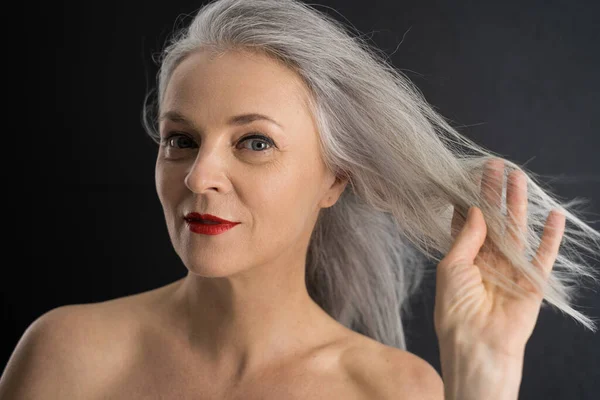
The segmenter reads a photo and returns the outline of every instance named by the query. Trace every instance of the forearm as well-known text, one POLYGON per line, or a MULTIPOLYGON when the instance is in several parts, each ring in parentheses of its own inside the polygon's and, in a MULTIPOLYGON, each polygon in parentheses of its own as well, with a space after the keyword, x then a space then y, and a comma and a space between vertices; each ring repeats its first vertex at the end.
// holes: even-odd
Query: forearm
POLYGON ((523 358, 503 357, 490 351, 483 346, 476 343, 472 345, 458 345, 454 343, 452 345, 440 346, 440 359, 444 386, 445 400, 517 400, 522 376, 523 358))

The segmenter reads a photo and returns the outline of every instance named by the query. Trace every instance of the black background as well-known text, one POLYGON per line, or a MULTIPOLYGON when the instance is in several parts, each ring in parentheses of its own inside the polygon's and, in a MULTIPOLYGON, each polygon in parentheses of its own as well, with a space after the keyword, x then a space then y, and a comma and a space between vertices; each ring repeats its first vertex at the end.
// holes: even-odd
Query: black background
MULTIPOLYGON (((153 289, 185 276, 186 270, 171 247, 154 184, 154 165, 157 147, 145 134, 139 118, 145 93, 155 82, 156 69, 151 55, 161 49, 179 16, 192 13, 204 3, 188 1, 152 2, 67 2, 40 5, 25 4, 26 11, 5 16, 11 28, 5 39, 5 87, 14 94, 6 96, 3 141, 5 220, 4 259, 1 281, 2 329, 3 335, 0 358, 3 368, 26 327, 42 314, 60 305, 96 302, 153 289)), ((317 8, 339 19, 346 18, 391 57, 392 62, 413 80, 439 112, 452 119, 461 132, 494 151, 547 177, 548 187, 564 199, 588 198, 590 220, 596 220, 600 206, 600 77, 600 32, 599 5, 592 1, 392 1, 319 1, 317 8)), ((600 395, 600 337, 554 310, 542 310, 535 330, 527 346, 520 399, 593 399, 600 395)), ((437 344, 432 322, 434 281, 427 279, 422 295, 414 298, 414 316, 407 320, 408 350, 424 358, 440 371, 437 344)), ((600 290, 582 289, 578 307, 597 320, 600 316, 600 290)), ((599 222, 590 223, 597 230, 599 222)))

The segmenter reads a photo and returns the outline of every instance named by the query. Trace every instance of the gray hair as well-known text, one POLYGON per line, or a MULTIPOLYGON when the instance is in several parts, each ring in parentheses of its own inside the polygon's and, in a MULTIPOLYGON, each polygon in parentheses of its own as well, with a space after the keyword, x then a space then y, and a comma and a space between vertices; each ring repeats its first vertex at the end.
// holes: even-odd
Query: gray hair
MULTIPOLYGON (((488 239, 508 260, 544 294, 544 300, 575 319, 592 331, 596 330, 595 322, 572 307, 573 296, 583 276, 597 282, 596 271, 582 259, 582 250, 596 255, 600 244, 600 234, 575 215, 576 200, 563 204, 551 193, 542 189, 539 177, 505 158, 505 174, 518 169, 526 174, 528 186, 528 222, 526 232, 521 233, 511 225, 506 225, 505 193, 501 209, 481 194, 480 182, 487 163, 501 157, 464 137, 427 103, 419 89, 387 61, 383 54, 337 20, 297 0, 217 0, 202 7, 189 26, 176 31, 161 54, 157 97, 149 106, 150 92, 144 102, 143 119, 145 130, 155 142, 160 142, 156 119, 169 79, 177 65, 189 54, 201 48, 210 48, 216 53, 239 49, 260 52, 292 69, 301 77, 310 93, 309 105, 317 124, 322 155, 325 163, 337 176, 349 178, 349 185, 334 206, 321 210, 309 244, 306 266, 306 284, 310 295, 325 311, 343 325, 390 346, 406 349, 401 316, 406 315, 408 299, 420 286, 426 267, 426 257, 438 263, 452 246, 451 219, 455 207, 463 221, 470 206, 480 207, 486 220, 488 239), (547 216, 555 208, 566 216, 566 224, 559 254, 547 284, 533 263, 547 216), (525 242, 525 254, 506 238, 507 229, 525 242)), ((524 293, 513 279, 487 267, 482 272, 484 278, 518 296, 524 293)))

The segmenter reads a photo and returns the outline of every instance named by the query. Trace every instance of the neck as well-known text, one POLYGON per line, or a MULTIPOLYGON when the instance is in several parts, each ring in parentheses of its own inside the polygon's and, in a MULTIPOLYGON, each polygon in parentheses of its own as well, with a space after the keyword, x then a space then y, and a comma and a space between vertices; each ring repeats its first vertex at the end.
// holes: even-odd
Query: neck
POLYGON ((183 333, 193 352, 202 355, 202 359, 215 371, 220 371, 236 380, 262 368, 284 360, 286 356, 298 355, 339 334, 344 327, 322 310, 309 296, 305 283, 303 266, 278 265, 270 267, 256 267, 231 276, 216 278, 206 278, 190 273, 175 285, 175 299, 183 333))

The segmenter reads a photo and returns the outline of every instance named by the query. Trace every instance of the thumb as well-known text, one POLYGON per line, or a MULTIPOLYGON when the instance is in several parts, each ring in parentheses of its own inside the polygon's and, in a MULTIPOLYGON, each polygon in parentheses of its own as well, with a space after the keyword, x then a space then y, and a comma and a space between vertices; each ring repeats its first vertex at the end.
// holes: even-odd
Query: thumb
POLYGON ((479 270, 474 263, 479 251, 485 240, 487 232, 483 215, 477 207, 470 207, 465 223, 459 232, 451 248, 445 257, 438 263, 436 274, 435 304, 434 311, 434 326, 438 336, 448 327, 447 313, 459 300, 456 296, 464 295, 466 289, 472 290, 474 283, 479 284, 482 278, 479 270))
POLYGON ((487 228, 481 210, 475 206, 471 206, 468 211, 466 220, 454 241, 449 251, 444 258, 440 261, 439 265, 442 269, 446 269, 458 264, 474 264, 476 258, 485 240, 487 233, 487 228))

